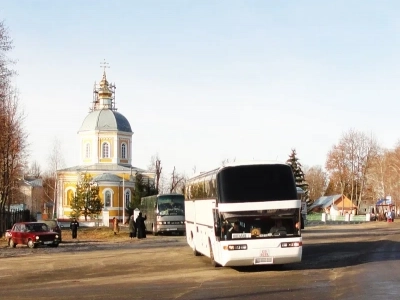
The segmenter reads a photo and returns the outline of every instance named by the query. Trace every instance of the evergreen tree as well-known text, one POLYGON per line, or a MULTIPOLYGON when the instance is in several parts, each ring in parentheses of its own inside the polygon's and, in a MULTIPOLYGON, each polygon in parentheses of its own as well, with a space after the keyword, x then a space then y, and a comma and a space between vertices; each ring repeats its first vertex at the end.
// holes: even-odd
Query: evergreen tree
POLYGON ((158 191, 155 186, 154 181, 150 180, 149 176, 145 178, 142 174, 138 173, 136 175, 135 184, 135 188, 132 199, 131 200, 129 204, 125 209, 125 211, 129 216, 133 215, 133 212, 135 208, 139 208, 141 202, 141 198, 144 197, 158 194, 158 191))
POLYGON ((80 179, 76 186, 76 192, 74 197, 71 202, 71 208, 72 210, 71 217, 79 218, 83 214, 86 222, 88 216, 94 217, 102 212, 103 204, 99 196, 99 187, 93 183, 91 176, 87 174, 80 175, 80 179))
POLYGON ((301 188, 304 192, 304 196, 303 196, 308 206, 311 205, 309 195, 309 190, 307 182, 305 180, 305 176, 298 158, 297 157, 296 150, 292 148, 292 151, 287 162, 292 168, 292 170, 294 175, 296 186, 297 187, 301 188))

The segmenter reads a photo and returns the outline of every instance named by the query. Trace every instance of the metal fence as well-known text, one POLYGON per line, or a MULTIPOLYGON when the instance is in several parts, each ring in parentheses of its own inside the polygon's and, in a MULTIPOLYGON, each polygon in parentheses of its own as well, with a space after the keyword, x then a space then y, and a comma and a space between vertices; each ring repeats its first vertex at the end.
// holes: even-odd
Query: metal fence
POLYGON ((26 222, 31 220, 30 211, 31 210, 17 210, 7 211, 3 210, 5 211, 0 211, 0 237, 4 235, 4 234, 7 229, 11 229, 14 223, 19 222, 26 222))
MULTIPOLYGON (((333 221, 344 222, 348 221, 361 222, 365 222, 366 220, 366 215, 356 215, 348 216, 348 219, 346 219, 346 216, 339 215, 339 216, 332 217, 330 214, 326 214, 326 216, 325 220, 328 221, 333 221)), ((307 215, 307 221, 322 221, 322 213, 313 213, 307 215)))

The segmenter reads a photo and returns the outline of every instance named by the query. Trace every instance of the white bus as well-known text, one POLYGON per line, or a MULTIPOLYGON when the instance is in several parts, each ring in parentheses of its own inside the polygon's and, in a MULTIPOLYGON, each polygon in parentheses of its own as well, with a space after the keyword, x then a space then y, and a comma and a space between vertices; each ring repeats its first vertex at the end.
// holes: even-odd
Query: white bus
POLYGON ((185 187, 185 214, 187 242, 196 256, 201 254, 210 257, 212 266, 238 266, 272 264, 281 265, 291 263, 300 262, 302 257, 301 216, 301 201, 298 197, 292 169, 288 164, 277 162, 252 162, 246 163, 232 163, 211 171, 203 173, 188 180, 185 187), (270 233, 277 222, 282 222, 284 229, 276 233, 270 233), (240 232, 232 233, 233 223, 240 224, 240 232))
POLYGON ((146 215, 145 225, 146 227, 146 231, 153 233, 153 235, 157 235, 160 233, 176 233, 182 235, 185 233, 184 198, 183 194, 170 193, 172 194, 164 194, 149 196, 141 198, 140 210, 144 216, 146 215))

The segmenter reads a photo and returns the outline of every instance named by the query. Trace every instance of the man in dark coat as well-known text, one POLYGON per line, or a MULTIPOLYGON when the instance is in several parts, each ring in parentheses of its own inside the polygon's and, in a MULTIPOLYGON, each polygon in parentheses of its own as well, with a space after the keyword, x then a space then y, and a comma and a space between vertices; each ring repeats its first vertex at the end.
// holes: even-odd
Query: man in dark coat
POLYGON ((146 229, 144 221, 147 219, 147 216, 143 217, 141 212, 139 212, 139 214, 136 220, 136 224, 137 236, 138 239, 145 238, 146 238, 146 229))
POLYGON ((70 224, 70 228, 72 233, 72 238, 75 239, 77 238, 77 231, 79 227, 79 223, 76 219, 75 217, 71 222, 70 224))

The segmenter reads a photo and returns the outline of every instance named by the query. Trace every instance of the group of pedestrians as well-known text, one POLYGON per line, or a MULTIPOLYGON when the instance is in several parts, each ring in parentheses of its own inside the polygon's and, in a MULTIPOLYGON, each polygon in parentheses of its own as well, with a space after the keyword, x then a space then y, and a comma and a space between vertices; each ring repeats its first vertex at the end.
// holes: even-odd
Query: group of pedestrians
POLYGON ((137 239, 146 238, 146 232, 145 221, 147 218, 146 214, 143 218, 141 211, 138 215, 135 222, 134 215, 131 216, 129 220, 129 228, 130 238, 132 239, 135 237, 139 238, 137 239))
MULTIPOLYGON (((146 238, 146 230, 145 221, 147 218, 146 214, 143 218, 141 211, 138 215, 138 216, 135 221, 134 216, 134 215, 131 216, 129 220, 129 235, 132 240, 135 236, 139 239, 146 238)), ((71 233, 72 235, 72 239, 77 239, 77 234, 79 226, 79 222, 74 218, 73 218, 70 224, 71 233)), ((114 217, 112 221, 113 221, 113 229, 114 235, 118 234, 120 230, 119 224, 119 220, 118 219, 114 217)))
POLYGON ((387 222, 394 222, 395 216, 395 212, 393 208, 392 211, 388 210, 389 211, 386 211, 385 215, 387 222))

